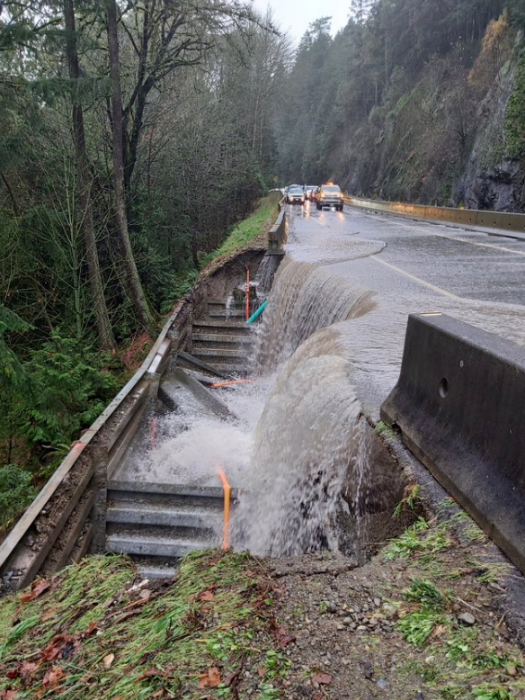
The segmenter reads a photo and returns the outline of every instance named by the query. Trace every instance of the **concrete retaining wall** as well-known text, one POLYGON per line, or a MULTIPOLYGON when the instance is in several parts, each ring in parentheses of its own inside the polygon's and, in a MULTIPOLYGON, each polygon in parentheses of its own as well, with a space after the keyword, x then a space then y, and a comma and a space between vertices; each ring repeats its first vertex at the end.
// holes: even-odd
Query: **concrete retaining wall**
POLYGON ((284 255, 283 245, 287 242, 288 233, 286 213, 283 207, 280 212, 275 223, 270 230, 268 234, 268 248, 267 253, 271 255, 284 255))
POLYGON ((398 383, 381 408, 381 417, 387 424, 400 430, 403 441, 500 547, 520 570, 525 573, 525 350, 513 343, 440 313, 409 316, 401 371, 398 383))
POLYGON ((424 219, 437 220, 469 226, 507 230, 511 232, 518 232, 525 233, 525 215, 523 214, 448 208, 372 200, 368 200, 354 197, 345 197, 345 203, 379 213, 389 213, 424 219))

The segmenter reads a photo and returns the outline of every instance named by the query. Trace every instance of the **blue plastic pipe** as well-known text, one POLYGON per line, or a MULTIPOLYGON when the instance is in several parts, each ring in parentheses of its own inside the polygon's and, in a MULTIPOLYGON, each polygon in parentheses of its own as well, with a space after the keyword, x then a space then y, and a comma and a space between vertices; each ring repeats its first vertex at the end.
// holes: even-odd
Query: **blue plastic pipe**
POLYGON ((251 324, 260 316, 266 307, 268 302, 266 299, 261 305, 246 322, 246 324, 250 325, 251 324))

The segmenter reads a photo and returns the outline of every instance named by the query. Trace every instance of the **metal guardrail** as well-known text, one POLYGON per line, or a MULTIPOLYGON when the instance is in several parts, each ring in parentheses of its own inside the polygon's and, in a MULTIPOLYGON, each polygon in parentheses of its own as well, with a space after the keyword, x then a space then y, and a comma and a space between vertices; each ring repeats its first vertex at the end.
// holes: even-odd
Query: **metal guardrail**
POLYGON ((496 212, 484 210, 459 209, 392 202, 365 199, 348 196, 344 198, 346 204, 369 210, 374 212, 394 214, 423 219, 436 220, 470 226, 493 229, 497 229, 515 232, 525 233, 525 214, 496 212))

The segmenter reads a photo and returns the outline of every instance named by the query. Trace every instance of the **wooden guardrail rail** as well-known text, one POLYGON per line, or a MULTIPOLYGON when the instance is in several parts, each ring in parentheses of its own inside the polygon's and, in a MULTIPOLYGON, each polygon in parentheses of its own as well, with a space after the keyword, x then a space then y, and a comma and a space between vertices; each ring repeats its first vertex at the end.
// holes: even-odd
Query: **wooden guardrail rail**
POLYGON ((457 209, 445 207, 440 207, 365 199, 351 196, 345 196, 345 203, 349 205, 380 213, 388 213, 422 219, 435 220, 469 226, 525 233, 525 214, 497 212, 485 210, 457 209))

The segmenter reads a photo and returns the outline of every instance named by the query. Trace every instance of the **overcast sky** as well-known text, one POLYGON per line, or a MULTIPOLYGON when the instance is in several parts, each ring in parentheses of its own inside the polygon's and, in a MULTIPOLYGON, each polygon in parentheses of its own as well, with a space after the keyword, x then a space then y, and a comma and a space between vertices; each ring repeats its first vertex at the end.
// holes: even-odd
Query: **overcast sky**
POLYGON ((325 4, 315 0, 253 0, 254 7, 265 14, 268 5, 271 9, 276 22, 282 30, 288 32, 296 45, 307 30, 310 23, 323 16, 332 16, 332 35, 347 24, 350 0, 333 0, 325 4))

